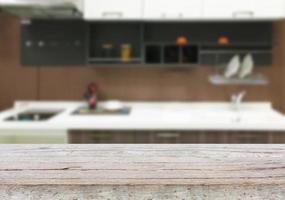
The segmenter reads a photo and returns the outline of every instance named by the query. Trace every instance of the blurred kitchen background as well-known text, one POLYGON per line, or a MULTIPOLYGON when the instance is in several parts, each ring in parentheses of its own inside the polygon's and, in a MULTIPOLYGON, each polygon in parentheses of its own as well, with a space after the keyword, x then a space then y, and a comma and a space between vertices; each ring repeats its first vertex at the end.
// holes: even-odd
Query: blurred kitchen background
MULTIPOLYGON (((194 16, 183 19, 183 16, 167 18, 167 10, 156 16, 146 12, 146 21, 131 15, 128 20, 128 10, 135 9, 125 1, 121 3, 129 8, 119 11, 127 14, 120 18, 112 15, 105 19, 103 14, 98 17, 95 10, 92 17, 90 9, 109 9, 101 0, 97 0, 92 3, 86 1, 84 9, 68 19, 64 17, 58 19, 51 14, 44 16, 29 16, 25 13, 18 16, 4 9, 0 17, 0 109, 4 111, 14 106, 15 101, 43 102, 86 102, 83 95, 89 83, 96 83, 96 92, 98 103, 117 99, 120 103, 129 102, 149 103, 154 102, 166 103, 170 102, 191 103, 231 103, 233 95, 246 91, 243 102, 251 103, 266 102, 272 104, 272 108, 282 116, 285 112, 285 5, 281 16, 271 16, 270 13, 276 13, 275 3, 267 5, 269 14, 243 17, 237 20, 235 16, 220 16, 216 19, 212 12, 208 18, 194 16), (235 64, 234 57, 239 55, 241 60, 250 55, 253 67, 245 77, 238 77, 234 74, 227 76, 225 71, 235 64)), ((263 121, 254 123, 247 129, 240 124, 241 130, 228 128, 221 130, 217 128, 186 128, 181 132, 179 125, 163 129, 148 127, 144 128, 112 128, 112 118, 109 118, 110 128, 89 128, 85 130, 83 125, 75 130, 66 128, 52 131, 40 129, 48 134, 41 142, 102 143, 229 143, 284 143, 285 117, 279 124, 279 131, 267 127, 264 131, 258 130, 263 121), (64 140, 49 139, 48 135, 56 135, 57 132, 64 133, 64 140), (161 139, 153 139, 162 134, 161 139), (148 136, 140 139, 143 134, 148 136), (188 137, 184 137, 186 131, 188 137), (121 134, 120 139, 116 138, 121 134)), ((8 128, 9 124, 0 122, 0 128, 5 136, 4 143, 22 142, 26 143, 33 142, 38 128, 8 128), (16 140, 17 131, 29 133, 24 139, 16 140)), ((271 123, 275 118, 266 120, 266 123, 271 123)), ((145 113, 144 118, 149 117, 145 113)))

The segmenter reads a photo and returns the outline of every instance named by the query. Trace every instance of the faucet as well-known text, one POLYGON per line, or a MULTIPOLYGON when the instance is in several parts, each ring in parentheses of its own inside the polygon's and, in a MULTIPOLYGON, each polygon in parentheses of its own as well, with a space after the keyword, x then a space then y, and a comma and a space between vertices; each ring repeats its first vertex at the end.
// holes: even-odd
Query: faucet
POLYGON ((237 110, 240 108, 240 105, 245 95, 246 95, 246 91, 243 91, 236 94, 233 94, 231 97, 231 102, 233 106, 234 109, 237 110))

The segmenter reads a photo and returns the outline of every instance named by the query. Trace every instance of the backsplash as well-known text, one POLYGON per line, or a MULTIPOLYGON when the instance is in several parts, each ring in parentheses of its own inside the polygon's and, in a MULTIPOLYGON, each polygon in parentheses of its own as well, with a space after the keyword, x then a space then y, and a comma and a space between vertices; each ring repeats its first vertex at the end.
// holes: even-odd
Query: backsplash
POLYGON ((262 67, 255 69, 268 76, 270 80, 270 84, 265 86, 217 86, 211 85, 208 81, 208 75, 212 74, 215 70, 207 67, 197 67, 180 69, 178 68, 137 67, 134 65, 122 67, 94 68, 91 65, 87 67, 72 66, 66 67, 64 66, 55 68, 51 66, 33 67, 24 67, 20 65, 20 25, 18 20, 12 17, 0 16, 0 60, 0 108, 3 109, 12 105, 15 100, 81 100, 85 87, 89 82, 94 81, 99 84, 99 98, 103 100, 108 99, 114 99, 134 101, 144 100, 149 101, 214 101, 229 100, 231 94, 243 90, 247 90, 247 95, 245 99, 251 101, 272 101, 276 109, 285 112, 285 105, 284 98, 285 92, 284 88, 285 84, 285 62, 284 58, 285 52, 285 22, 278 22, 274 23, 273 52, 273 65, 270 67, 262 67))

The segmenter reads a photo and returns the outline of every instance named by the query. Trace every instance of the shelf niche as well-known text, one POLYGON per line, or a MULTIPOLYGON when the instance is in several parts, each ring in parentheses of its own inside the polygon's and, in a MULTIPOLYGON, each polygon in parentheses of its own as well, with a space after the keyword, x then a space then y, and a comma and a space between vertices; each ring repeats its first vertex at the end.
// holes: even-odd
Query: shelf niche
POLYGON ((89 63, 117 64, 124 63, 124 64, 131 63, 142 63, 142 54, 141 50, 142 40, 142 33, 143 33, 141 24, 137 23, 123 22, 112 22, 106 23, 98 22, 94 22, 89 24, 89 55, 88 57, 89 63), (129 53, 128 59, 123 59, 122 54, 122 47, 127 44, 129 53))

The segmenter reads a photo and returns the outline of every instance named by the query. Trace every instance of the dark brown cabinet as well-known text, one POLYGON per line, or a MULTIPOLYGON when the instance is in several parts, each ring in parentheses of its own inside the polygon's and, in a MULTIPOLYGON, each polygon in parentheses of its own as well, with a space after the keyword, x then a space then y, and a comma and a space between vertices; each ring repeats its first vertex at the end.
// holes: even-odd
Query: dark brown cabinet
POLYGON ((130 132, 123 132, 115 131, 117 132, 105 131, 94 132, 92 131, 73 131, 69 133, 69 143, 76 143, 101 144, 111 144, 130 143, 134 143, 135 139, 135 134, 130 132))
POLYGON ((285 132, 273 132, 233 131, 85 131, 75 130, 69 132, 69 143, 78 143, 107 144, 265 144, 276 143, 285 144, 285 132))

